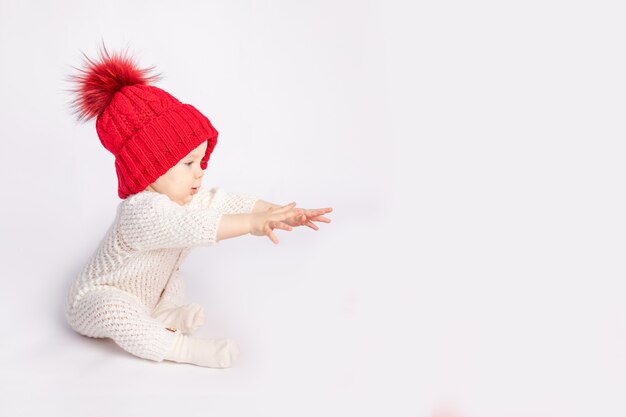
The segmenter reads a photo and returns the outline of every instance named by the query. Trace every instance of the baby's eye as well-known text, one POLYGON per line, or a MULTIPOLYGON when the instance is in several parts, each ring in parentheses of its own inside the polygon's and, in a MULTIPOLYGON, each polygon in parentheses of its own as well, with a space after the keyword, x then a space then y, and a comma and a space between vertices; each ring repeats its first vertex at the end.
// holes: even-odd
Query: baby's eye
POLYGON ((185 165, 190 166, 194 163, 192 162, 194 161, 185 163, 185 165))

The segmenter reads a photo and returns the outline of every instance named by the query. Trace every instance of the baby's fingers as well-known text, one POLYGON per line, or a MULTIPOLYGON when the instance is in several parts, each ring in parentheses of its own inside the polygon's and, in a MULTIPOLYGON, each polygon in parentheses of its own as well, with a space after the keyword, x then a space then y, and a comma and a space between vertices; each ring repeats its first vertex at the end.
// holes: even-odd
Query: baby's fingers
POLYGON ((319 230, 319 227, 313 223, 309 220, 308 219, 305 223, 305 225, 314 230, 319 230))
POLYGON ((315 221, 323 222, 326 223, 330 223, 331 221, 331 219, 329 219, 323 216, 318 216, 316 217, 310 218, 310 220, 315 221))
POLYGON ((280 207, 275 210, 271 210, 275 213, 281 213, 289 210, 296 206, 296 202, 293 202, 281 207, 280 207))
POLYGON ((274 221, 270 223, 271 230, 272 229, 276 228, 289 231, 293 230, 293 228, 289 225, 283 222, 278 221, 274 221))
POLYGON ((280 221, 284 221, 290 219, 296 219, 302 216, 303 216, 304 211, 301 209, 291 209, 281 214, 276 213, 277 215, 274 220, 280 221))
POLYGON ((278 244, 279 242, 278 238, 275 235, 271 229, 267 232, 267 235, 274 244, 278 244))
POLYGON ((284 223, 277 221, 272 221, 274 222, 270 222, 267 232, 268 237, 272 240, 273 243, 278 244, 279 240, 278 239, 273 231, 273 229, 280 229, 290 231, 294 228, 284 223))
POLYGON ((323 208, 319 209, 309 209, 305 210, 305 214, 309 217, 313 217, 329 213, 333 211, 333 209, 331 208, 323 208))

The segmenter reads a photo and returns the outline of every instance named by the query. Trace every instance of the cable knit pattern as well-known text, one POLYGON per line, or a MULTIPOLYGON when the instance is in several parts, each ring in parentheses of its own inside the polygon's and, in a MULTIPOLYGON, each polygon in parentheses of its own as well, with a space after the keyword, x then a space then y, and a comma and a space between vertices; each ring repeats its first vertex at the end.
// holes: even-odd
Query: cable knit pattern
POLYGON ((67 299, 65 312, 69 325, 79 333, 91 337, 107 337, 113 339, 120 347, 139 357, 161 361, 174 342, 175 332, 166 329, 162 323, 149 315, 162 297, 179 304, 184 300, 183 278, 179 268, 183 260, 193 247, 216 245, 217 226, 223 214, 251 213, 257 198, 249 194, 227 193, 218 187, 210 189, 201 189, 186 206, 180 206, 165 195, 150 191, 144 191, 130 196, 118 205, 117 215, 92 258, 71 286, 67 299))

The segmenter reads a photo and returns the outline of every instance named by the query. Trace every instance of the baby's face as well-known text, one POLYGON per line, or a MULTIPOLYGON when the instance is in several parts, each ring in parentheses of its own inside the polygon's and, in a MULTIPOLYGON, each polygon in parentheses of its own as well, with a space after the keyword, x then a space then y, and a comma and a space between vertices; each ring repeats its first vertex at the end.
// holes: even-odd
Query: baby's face
POLYGON ((185 205, 191 201, 194 194, 198 192, 204 172, 200 166, 201 160, 205 154, 207 147, 207 142, 205 141, 186 156, 153 183, 145 189, 155 191, 166 195, 173 201, 181 205, 185 205))

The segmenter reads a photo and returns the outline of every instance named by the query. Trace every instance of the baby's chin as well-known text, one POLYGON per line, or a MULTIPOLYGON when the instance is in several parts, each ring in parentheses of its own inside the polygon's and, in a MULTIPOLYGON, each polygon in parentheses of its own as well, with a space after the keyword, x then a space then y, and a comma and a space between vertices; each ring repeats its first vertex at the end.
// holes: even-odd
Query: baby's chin
POLYGON ((187 195, 186 196, 173 200, 177 203, 182 206, 186 205, 190 202, 192 201, 193 197, 192 193, 187 195))

